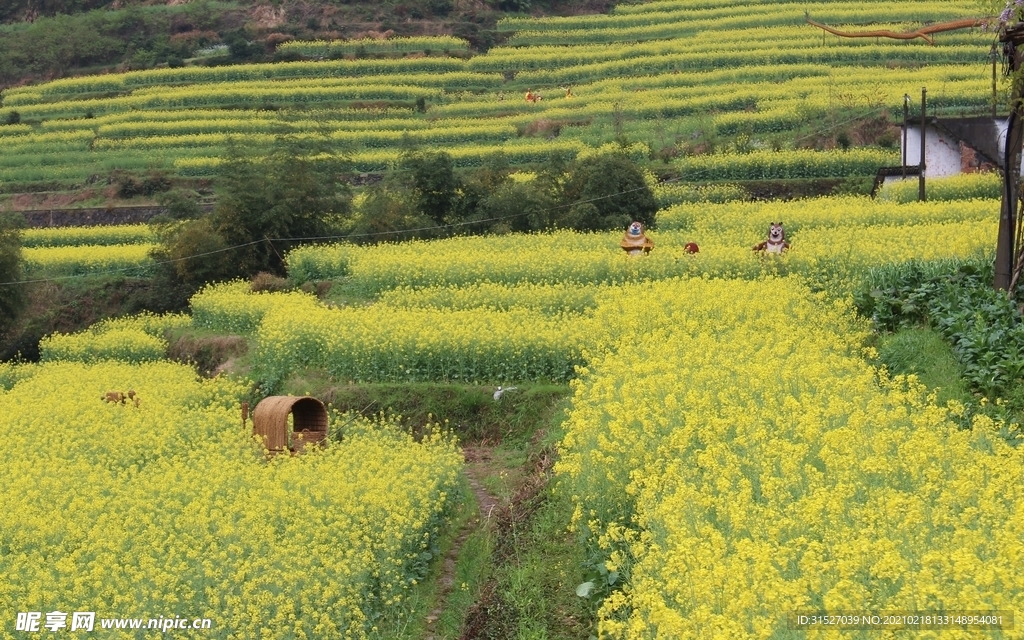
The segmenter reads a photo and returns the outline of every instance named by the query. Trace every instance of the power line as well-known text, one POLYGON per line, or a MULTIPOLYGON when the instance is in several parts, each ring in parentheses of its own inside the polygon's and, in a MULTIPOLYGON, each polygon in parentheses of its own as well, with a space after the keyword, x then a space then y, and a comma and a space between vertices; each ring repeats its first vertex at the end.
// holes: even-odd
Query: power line
MULTIPOLYGON (((239 244, 224 248, 183 257, 152 262, 148 266, 157 266, 176 263, 235 250, 265 242, 273 243, 278 242, 308 242, 391 236, 430 231, 453 229, 474 225, 514 219, 529 215, 529 211, 503 216, 407 229, 356 234, 346 234, 284 238, 269 238, 265 236, 261 239, 239 244)), ((0 282, 0 286, 39 283, 116 274, 135 270, 139 267, 124 267, 89 273, 18 281, 0 282)), ((878 107, 833 125, 828 125, 816 131, 793 139, 794 142, 811 138, 836 129, 838 127, 874 114, 886 112, 888 107, 878 107)), ((546 213, 580 204, 590 203, 612 198, 642 190, 650 187, 644 186, 608 195, 541 209, 540 213, 546 213)), ((707 169, 689 173, 685 180, 683 176, 662 181, 658 184, 665 185, 681 182, 692 183, 705 179, 712 174, 712 170, 707 169)))
MULTIPOLYGON (((150 262, 148 266, 157 266, 176 263, 235 250, 266 242, 307 242, 398 235, 426 231, 450 229, 479 224, 508 220, 530 215, 529 211, 490 218, 427 226, 410 229, 352 234, 282 238, 270 238, 266 236, 260 239, 215 250, 178 258, 150 262)), ((138 267, 124 267, 89 273, 27 280, 0 282, 0 286, 30 284, 115 274, 138 269, 138 267)), ((581 204, 590 203, 617 197, 650 188, 646 185, 611 194, 542 209, 541 212, 549 212, 581 204)), ((662 182, 662 185, 682 180, 682 177, 662 182)))

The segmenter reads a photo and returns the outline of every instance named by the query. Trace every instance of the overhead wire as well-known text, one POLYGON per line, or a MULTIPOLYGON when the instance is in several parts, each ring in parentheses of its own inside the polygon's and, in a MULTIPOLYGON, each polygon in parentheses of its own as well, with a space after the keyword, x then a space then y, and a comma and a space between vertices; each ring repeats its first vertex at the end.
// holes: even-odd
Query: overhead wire
MULTIPOLYGON (((529 215, 531 212, 522 212, 503 216, 426 226, 408 229, 361 233, 357 234, 342 234, 285 238, 269 238, 265 236, 260 239, 223 248, 182 257, 151 262, 146 266, 156 266, 171 264, 236 250, 265 242, 273 243, 278 242, 308 242, 370 238, 386 236, 399 236, 414 233, 452 229, 481 224, 509 220, 529 215)), ((4 282, 0 282, 0 286, 31 284, 89 277, 94 277, 135 271, 139 268, 134 266, 109 269, 80 274, 4 282)), ((818 130, 793 139, 794 142, 809 139, 834 130, 839 127, 875 114, 881 114, 889 109, 885 107, 877 107, 838 123, 830 123, 818 130)), ((584 204, 617 197, 649 187, 645 186, 576 202, 545 208, 540 212, 549 212, 580 204, 584 204)), ((711 176, 712 171, 708 169, 661 181, 660 184, 664 185, 682 182, 688 183, 699 182, 711 176)))
MULTIPOLYGON (((265 235, 260 239, 214 250, 177 258, 150 262, 146 266, 156 266, 176 263, 231 251, 266 242, 309 242, 397 235, 428 231, 450 229, 479 224, 508 220, 530 215, 530 211, 488 218, 425 226, 411 229, 350 234, 279 238, 270 238, 265 235)), ((139 267, 124 267, 86 273, 16 281, 0 282, 0 286, 30 284, 98 276, 137 271, 139 267)), ((648 188, 647 184, 643 186, 625 190, 610 194, 550 207, 540 210, 544 213, 573 206, 614 198, 648 188)), ((675 182, 682 179, 678 178, 663 183, 675 182)))

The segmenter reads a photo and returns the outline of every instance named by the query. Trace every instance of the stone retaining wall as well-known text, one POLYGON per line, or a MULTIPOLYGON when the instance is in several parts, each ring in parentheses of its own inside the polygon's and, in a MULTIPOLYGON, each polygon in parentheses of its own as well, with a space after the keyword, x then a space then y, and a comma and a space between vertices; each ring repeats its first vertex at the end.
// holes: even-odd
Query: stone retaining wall
MULTIPOLYGON (((138 206, 134 207, 86 208, 36 210, 21 211, 25 218, 28 227, 90 226, 103 225, 122 225, 148 222, 155 216, 166 213, 166 208, 155 206, 138 206)), ((200 207, 205 213, 213 210, 214 205, 208 204, 200 207)))

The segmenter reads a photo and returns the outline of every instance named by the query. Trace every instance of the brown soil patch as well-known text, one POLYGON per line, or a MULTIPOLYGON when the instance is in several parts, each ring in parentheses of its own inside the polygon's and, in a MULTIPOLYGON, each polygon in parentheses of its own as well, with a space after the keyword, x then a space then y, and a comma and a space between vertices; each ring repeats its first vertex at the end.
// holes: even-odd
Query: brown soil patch
POLYGON ((394 36, 395 34, 394 30, 389 29, 385 31, 367 30, 355 35, 353 39, 366 39, 385 40, 394 36))
POLYGON ((888 138, 891 143, 895 143, 901 135, 901 128, 891 123, 885 115, 873 118, 863 119, 854 124, 849 135, 851 143, 855 146, 877 145, 881 139, 888 138))
POLYGON ((378 110, 384 110, 396 106, 393 102, 387 101, 353 101, 349 106, 353 109, 378 110))
POLYGON ((524 137, 543 137, 548 139, 552 139, 558 136, 564 123, 558 121, 547 119, 538 119, 526 125, 520 134, 524 137))
POLYGON ((267 35, 264 41, 268 46, 275 47, 278 45, 295 39, 293 35, 283 33, 275 32, 267 35))
POLYGON ((481 516, 486 522, 494 516, 495 509, 500 506, 500 500, 486 491, 480 481, 486 475, 486 471, 493 458, 493 448, 484 446, 465 446, 463 450, 466 464, 465 468, 470 483, 478 502, 481 516))
POLYGON ((254 8, 251 15, 256 27, 260 29, 272 29, 281 26, 287 22, 285 7, 276 8, 268 5, 262 5, 254 8))
POLYGON ((456 12, 473 13, 485 12, 491 10, 491 7, 481 0, 455 0, 454 5, 454 9, 456 12))
POLYGON ((227 370, 235 359, 245 354, 248 348, 246 341, 243 337, 234 335, 199 338, 191 336, 182 336, 169 345, 167 357, 172 360, 195 366, 202 375, 213 377, 227 370))
POLYGON ((14 210, 53 209, 71 208, 78 203, 96 198, 101 193, 94 189, 86 189, 81 191, 66 193, 24 193, 14 195, 10 201, 14 210))
POLYGON ((204 41, 215 42, 221 38, 218 33, 214 31, 209 31, 191 30, 174 34, 169 37, 171 42, 193 42, 204 41))

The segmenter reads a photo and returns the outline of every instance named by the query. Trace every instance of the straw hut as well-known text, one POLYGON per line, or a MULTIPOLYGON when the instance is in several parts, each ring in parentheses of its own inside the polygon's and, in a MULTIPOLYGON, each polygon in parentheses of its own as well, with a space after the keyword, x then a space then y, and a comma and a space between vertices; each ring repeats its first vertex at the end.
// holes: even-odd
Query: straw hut
POLYGON ((271 453, 279 453, 287 450, 298 454, 309 444, 325 442, 327 436, 328 420, 326 410, 322 402, 313 397, 279 396, 271 396, 262 400, 256 407, 253 414, 253 436, 259 436, 271 453), (289 414, 294 418, 290 443, 288 423, 289 414))

